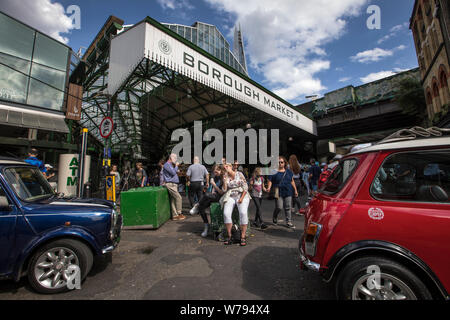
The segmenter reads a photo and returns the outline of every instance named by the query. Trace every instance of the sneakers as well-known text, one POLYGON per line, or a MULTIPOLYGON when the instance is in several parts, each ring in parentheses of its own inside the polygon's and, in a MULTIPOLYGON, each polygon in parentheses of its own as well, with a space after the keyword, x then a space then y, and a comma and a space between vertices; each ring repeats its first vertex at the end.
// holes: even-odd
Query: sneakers
POLYGON ((269 227, 266 224, 262 223, 258 224, 260 223, 253 222, 251 223, 252 227, 263 230, 267 229, 269 227))
POLYGON ((278 220, 275 218, 273 218, 273 224, 276 225, 278 224, 278 220))
POLYGON ((293 229, 296 227, 291 223, 293 222, 287 222, 287 225, 285 225, 289 228, 293 229))
POLYGON ((262 226, 258 223, 253 221, 252 223, 251 221, 251 226, 255 228, 259 228, 262 226))
POLYGON ((190 215, 194 215, 198 213, 199 211, 198 206, 199 206, 198 202, 197 204, 195 204, 191 210, 189 212, 190 215))
POLYGON ((180 214, 172 218, 173 221, 181 221, 186 219, 186 217, 182 214, 180 214))
POLYGON ((208 235, 209 228, 209 224, 205 224, 204 229, 205 230, 201 233, 201 237, 206 238, 208 235))

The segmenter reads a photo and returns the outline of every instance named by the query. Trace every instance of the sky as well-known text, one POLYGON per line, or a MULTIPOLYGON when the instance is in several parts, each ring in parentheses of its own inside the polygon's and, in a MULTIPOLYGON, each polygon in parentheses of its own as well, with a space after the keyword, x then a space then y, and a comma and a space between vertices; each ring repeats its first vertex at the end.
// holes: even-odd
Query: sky
POLYGON ((357 86, 407 70, 418 67, 412 34, 408 27, 415 0, 219 0, 13 0, 1 0, 0 10, 65 43, 75 51, 88 47, 109 16, 114 15, 130 24, 134 24, 149 16, 161 22, 176 23, 190 25, 197 21, 216 25, 229 42, 233 43, 233 30, 235 25, 240 24, 242 28, 250 77, 254 80, 294 105, 309 101, 306 97, 312 95, 322 96, 326 93, 350 85, 357 86), (379 8, 379 28, 369 29, 368 22, 375 23, 373 7, 379 8), (79 24, 74 18, 74 4, 79 10, 79 24))

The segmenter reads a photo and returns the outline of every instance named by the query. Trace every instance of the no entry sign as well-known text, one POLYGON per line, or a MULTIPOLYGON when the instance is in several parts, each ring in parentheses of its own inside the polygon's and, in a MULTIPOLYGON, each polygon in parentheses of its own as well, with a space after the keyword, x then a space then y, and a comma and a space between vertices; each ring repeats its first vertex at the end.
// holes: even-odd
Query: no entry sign
POLYGON ((101 136, 106 139, 107 138, 112 134, 113 130, 113 120, 109 117, 107 117, 102 120, 102 121, 99 128, 101 136))

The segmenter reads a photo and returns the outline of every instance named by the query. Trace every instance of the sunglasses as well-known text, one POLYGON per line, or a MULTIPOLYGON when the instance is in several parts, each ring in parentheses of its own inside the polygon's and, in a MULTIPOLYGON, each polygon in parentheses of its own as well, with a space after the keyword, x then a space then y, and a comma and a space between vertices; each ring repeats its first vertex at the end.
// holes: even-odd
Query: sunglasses
POLYGON ((284 161, 279 161, 279 164, 284 164, 284 161))

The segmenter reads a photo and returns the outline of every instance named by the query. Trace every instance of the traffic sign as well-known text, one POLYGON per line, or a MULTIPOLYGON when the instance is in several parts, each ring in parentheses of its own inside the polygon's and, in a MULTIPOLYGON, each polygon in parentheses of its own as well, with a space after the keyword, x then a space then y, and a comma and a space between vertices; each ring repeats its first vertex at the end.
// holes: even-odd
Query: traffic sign
POLYGON ((113 120, 109 117, 107 117, 102 120, 102 121, 99 128, 100 134, 102 137, 106 139, 107 138, 112 134, 114 126, 113 124, 113 120))

